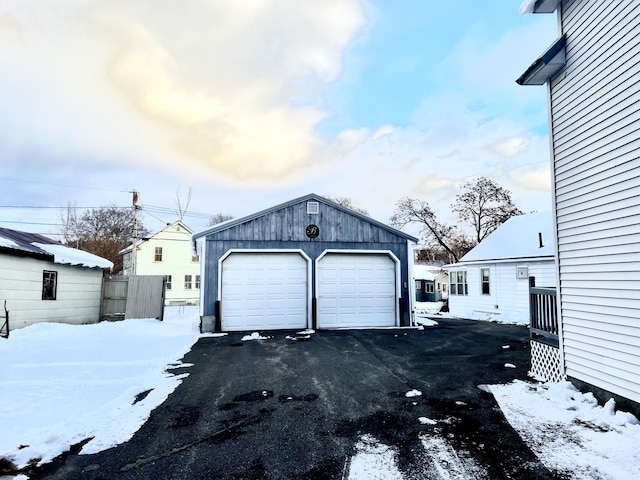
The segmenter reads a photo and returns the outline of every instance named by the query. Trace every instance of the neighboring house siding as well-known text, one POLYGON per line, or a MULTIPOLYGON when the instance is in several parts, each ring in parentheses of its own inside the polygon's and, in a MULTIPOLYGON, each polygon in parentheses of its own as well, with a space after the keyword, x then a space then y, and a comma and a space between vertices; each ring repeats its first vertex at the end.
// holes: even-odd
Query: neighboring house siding
POLYGON ((561 16, 563 33, 567 35, 567 63, 565 69, 550 85, 550 100, 552 121, 558 256, 564 356, 567 375, 636 401, 640 401, 640 202, 640 50, 640 1, 603 2, 599 0, 563 1, 561 16))
POLYGON ((10 314, 10 326, 12 330, 40 322, 61 322, 71 324, 96 323, 99 319, 103 272, 102 269, 77 267, 24 257, 0 254, 0 302, 7 301, 7 308, 10 314), (56 300, 42 300, 43 270, 57 271, 57 291, 56 300))
MULTIPOLYGON (((166 304, 178 302, 198 303, 200 296, 200 289, 196 287, 196 276, 200 276, 200 261, 192 261, 193 253, 192 249, 191 238, 193 232, 184 225, 175 223, 138 245, 136 260, 136 274, 141 275, 156 275, 171 276, 171 288, 166 290, 165 299, 166 304), (191 275, 191 289, 185 289, 185 275, 191 275), (156 261, 156 247, 162 248, 162 261, 156 261)), ((123 262, 130 272, 131 253, 125 253, 123 262)))
POLYGON ((452 273, 458 271, 467 271, 468 295, 457 295, 449 294, 449 309, 451 314, 459 317, 486 320, 497 320, 512 323, 528 323, 529 300, 528 279, 517 279, 517 266, 527 266, 529 275, 535 277, 537 286, 556 286, 555 264, 553 260, 532 262, 521 261, 512 263, 486 263, 469 265, 459 264, 449 267, 450 278, 453 278, 452 273), (488 268, 490 272, 489 285, 491 291, 488 295, 482 293, 481 269, 488 268))

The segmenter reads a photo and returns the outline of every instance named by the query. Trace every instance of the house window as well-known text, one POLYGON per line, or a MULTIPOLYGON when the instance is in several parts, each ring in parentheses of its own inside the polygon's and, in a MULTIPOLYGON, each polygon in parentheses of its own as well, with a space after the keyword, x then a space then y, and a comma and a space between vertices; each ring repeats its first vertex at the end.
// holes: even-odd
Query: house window
POLYGON ((200 275, 195 275, 195 289, 200 289, 200 275))
POLYGON ((155 247, 155 250, 154 261, 159 262, 161 262, 162 261, 163 251, 162 247, 155 247))
POLYGON ((421 284, 420 280, 415 280, 415 286, 416 290, 420 290, 421 288, 421 284))
POLYGON ((482 268, 481 271, 481 291, 483 295, 489 295, 490 293, 490 272, 489 268, 482 268))
POLYGON ((425 283, 425 289, 426 293, 434 293, 434 285, 431 283, 425 283))
POLYGON ((56 300, 57 290, 57 271, 48 271, 44 270, 43 273, 43 281, 42 296, 42 300, 56 300))
POLYGON ((167 275, 166 274, 165 279, 166 290, 171 290, 172 288, 172 277, 171 275, 167 275))
POLYGON ((192 257, 191 261, 195 263, 198 263, 200 260, 199 255, 192 255, 192 257))
POLYGON ((468 295, 467 275, 465 271, 455 271, 451 272, 450 279, 450 294, 455 295, 468 295))
POLYGON ((192 275, 185 275, 184 280, 184 289, 188 290, 192 289, 192 275))

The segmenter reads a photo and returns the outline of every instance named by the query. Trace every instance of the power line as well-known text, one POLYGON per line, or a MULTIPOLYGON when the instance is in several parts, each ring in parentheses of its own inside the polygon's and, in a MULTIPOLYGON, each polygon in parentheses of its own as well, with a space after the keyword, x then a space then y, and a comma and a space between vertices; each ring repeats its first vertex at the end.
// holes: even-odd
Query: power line
POLYGON ((57 223, 48 223, 36 222, 16 221, 12 221, 0 220, 0 223, 19 224, 41 225, 52 226, 62 226, 61 224, 57 223))
MULTIPOLYGON (((66 210, 70 208, 75 209, 99 209, 104 208, 104 206, 98 207, 76 206, 71 205, 65 206, 37 206, 15 205, 0 205, 0 208, 13 209, 59 209, 66 210)), ((125 209, 130 209, 133 207, 126 206, 128 207, 110 206, 108 208, 125 209)))
POLYGON ((56 183, 35 181, 22 179, 9 178, 5 177, 0 177, 0 180, 15 182, 29 183, 36 184, 52 186, 64 187, 69 188, 77 188, 84 189, 105 191, 123 193, 131 193, 130 190, 122 190, 110 189, 99 187, 94 187, 83 185, 84 186, 76 185, 60 184, 56 183))

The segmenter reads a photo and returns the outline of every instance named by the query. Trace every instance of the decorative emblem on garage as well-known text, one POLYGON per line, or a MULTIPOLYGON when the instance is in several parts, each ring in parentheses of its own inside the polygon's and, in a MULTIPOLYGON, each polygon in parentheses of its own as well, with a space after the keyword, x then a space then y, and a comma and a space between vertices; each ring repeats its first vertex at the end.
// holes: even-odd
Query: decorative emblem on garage
POLYGON ((311 224, 306 227, 306 234, 309 238, 314 239, 318 237, 320 232, 320 231, 319 227, 313 224, 311 224))

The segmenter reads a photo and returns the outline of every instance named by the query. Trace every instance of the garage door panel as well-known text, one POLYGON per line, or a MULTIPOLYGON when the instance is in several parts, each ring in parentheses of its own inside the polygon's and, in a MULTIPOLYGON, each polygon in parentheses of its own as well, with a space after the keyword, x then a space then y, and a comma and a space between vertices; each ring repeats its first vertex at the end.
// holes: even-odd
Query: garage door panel
POLYGON ((235 331, 277 329, 290 329, 305 328, 307 324, 307 262, 299 253, 232 253, 222 263, 221 321, 223 330, 235 331))
POLYGON ((395 283, 396 279, 395 262, 386 254, 335 254, 331 253, 324 256, 318 263, 318 328, 394 326, 396 317, 396 292, 395 283))

